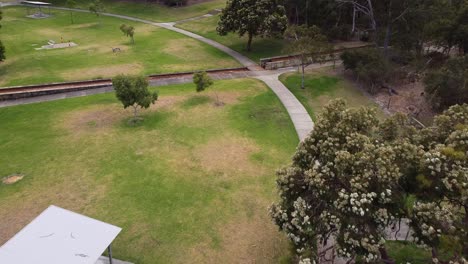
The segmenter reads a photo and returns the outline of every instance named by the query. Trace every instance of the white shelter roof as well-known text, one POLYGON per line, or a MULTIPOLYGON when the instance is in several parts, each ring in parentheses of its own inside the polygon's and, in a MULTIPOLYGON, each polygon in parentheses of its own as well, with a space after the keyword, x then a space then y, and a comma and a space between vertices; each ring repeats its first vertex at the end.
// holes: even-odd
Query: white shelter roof
POLYGON ((121 231, 121 228, 63 209, 55 206, 51 205, 18 233, 0 248, 0 263, 5 264, 29 264, 33 263, 62 264, 94 264, 101 255, 121 231))
POLYGON ((39 6, 46 6, 51 5, 51 3, 36 1, 24 1, 20 2, 23 4, 27 4, 39 6))

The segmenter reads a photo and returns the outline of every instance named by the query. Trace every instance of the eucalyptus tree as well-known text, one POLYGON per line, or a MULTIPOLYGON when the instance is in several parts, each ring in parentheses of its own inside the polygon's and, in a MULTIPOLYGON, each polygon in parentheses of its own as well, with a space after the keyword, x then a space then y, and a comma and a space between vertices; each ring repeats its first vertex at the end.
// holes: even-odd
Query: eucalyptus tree
POLYGON ((218 21, 217 31, 219 35, 225 35, 231 32, 235 32, 242 36, 247 35, 248 40, 247 45, 247 51, 251 50, 252 41, 254 37, 259 36, 264 37, 268 37, 280 35, 285 31, 287 24, 287 18, 285 13, 285 9, 281 0, 228 0, 226 6, 222 11, 219 22, 218 21))

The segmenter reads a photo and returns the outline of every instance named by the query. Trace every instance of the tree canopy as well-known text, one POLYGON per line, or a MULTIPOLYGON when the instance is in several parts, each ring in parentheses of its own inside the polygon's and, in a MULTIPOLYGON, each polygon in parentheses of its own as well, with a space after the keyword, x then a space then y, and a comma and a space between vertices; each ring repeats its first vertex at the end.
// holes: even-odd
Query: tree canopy
POLYGON ((135 31, 134 27, 129 25, 123 24, 120 27, 120 29, 124 35, 131 38, 132 44, 134 44, 134 35, 135 31))
POLYGON ((228 0, 226 6, 222 11, 217 29, 218 34, 225 35, 231 32, 237 32, 241 37, 247 34, 248 37, 247 50, 250 51, 253 37, 258 36, 264 37, 269 36, 281 35, 286 28, 287 23, 287 19, 283 5, 281 0, 228 0))
POLYGON ((113 86, 116 92, 116 96, 126 109, 128 107, 133 107, 134 111, 134 120, 137 116, 138 107, 143 108, 149 108, 152 103, 153 105, 158 98, 158 94, 155 92, 150 92, 148 88, 148 82, 146 78, 142 76, 132 76, 120 75, 112 79, 113 86))

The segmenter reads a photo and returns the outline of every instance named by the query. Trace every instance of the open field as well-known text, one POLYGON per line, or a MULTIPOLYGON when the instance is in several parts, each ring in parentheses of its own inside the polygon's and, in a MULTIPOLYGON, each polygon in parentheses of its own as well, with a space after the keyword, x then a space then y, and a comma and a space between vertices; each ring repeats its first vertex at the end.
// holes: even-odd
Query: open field
POLYGON ((173 32, 148 25, 107 17, 97 18, 94 14, 74 13, 75 24, 71 24, 69 12, 53 11, 53 17, 46 19, 34 19, 26 18, 26 9, 19 7, 3 8, 2 30, 0 30, 1 38, 7 50, 5 62, 0 63, 0 86, 19 85, 63 81, 90 79, 102 77, 111 77, 120 73, 147 74, 197 70, 239 66, 238 62, 222 52, 205 44, 173 32), (71 40, 79 45, 77 47, 48 50, 34 50, 46 44, 49 39, 58 42, 65 41, 71 40), (122 34, 118 27, 123 23, 133 25, 135 29, 135 44, 132 46, 130 39, 122 34), (121 52, 113 53, 112 48, 120 48, 121 52))
POLYGON ((338 75, 334 74, 331 70, 326 68, 321 70, 308 72, 305 79, 305 89, 301 89, 301 74, 297 73, 287 73, 280 76, 280 81, 284 83, 287 88, 293 93, 304 106, 313 119, 315 120, 320 110, 332 100, 337 98, 341 98, 346 100, 349 107, 354 107, 367 106, 376 108, 378 117, 384 118, 385 115, 376 103, 375 103, 360 90, 353 86, 353 84, 338 75))
POLYGON ((181 23, 175 26, 216 41, 237 51, 248 57, 258 63, 261 58, 283 55, 284 54, 285 43, 283 39, 265 38, 257 37, 253 39, 252 46, 252 51, 248 52, 246 51, 247 37, 245 36, 241 38, 236 34, 231 33, 226 36, 219 36, 216 31, 217 24, 219 19, 218 15, 202 19, 181 23))
POLYGON ((141 264, 166 263, 277 263, 288 258, 289 250, 287 241, 268 217, 268 207, 276 197, 275 184, 275 170, 289 161, 298 142, 297 137, 289 117, 276 97, 263 83, 252 79, 215 82, 214 88, 226 106, 214 107, 215 95, 212 90, 196 95, 193 84, 159 87, 160 99, 152 108, 142 111, 143 123, 133 128, 126 123, 132 114, 130 109, 124 111, 111 93, 0 109, 0 125, 0 140, 0 177, 16 173, 25 173, 24 179, 12 185, 0 185, 0 245, 7 240, 50 204, 61 206, 122 227, 123 231, 114 244, 114 257, 141 264))
MULTIPOLYGON (((107 12, 137 17, 150 20, 157 22, 165 22, 176 21, 203 15, 213 11, 214 10, 224 8, 226 0, 219 0, 203 1, 199 3, 191 5, 179 7, 169 7, 161 4, 157 4, 153 2, 139 1, 102 0, 106 11, 107 12)), ((81 1, 77 1, 77 8, 87 9, 92 1, 88 0, 81 1)), ((66 6, 66 0, 51 0, 49 2, 59 6, 66 6)))

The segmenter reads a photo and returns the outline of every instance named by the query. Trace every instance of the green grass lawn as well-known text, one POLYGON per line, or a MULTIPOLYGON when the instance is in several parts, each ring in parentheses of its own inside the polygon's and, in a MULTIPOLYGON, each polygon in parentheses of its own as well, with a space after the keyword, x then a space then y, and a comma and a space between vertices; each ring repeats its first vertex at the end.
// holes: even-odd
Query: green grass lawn
POLYGON ((251 79, 241 79, 226 81, 216 81, 213 88, 197 95, 192 84, 158 87, 160 98, 155 106, 141 112, 144 122, 136 127, 127 124, 133 110, 124 110, 112 93, 0 109, 0 178, 15 173, 25 173, 24 179, 12 185, 0 184, 0 245, 11 237, 49 205, 54 204, 119 226, 124 229, 113 245, 114 257, 140 264, 168 263, 278 263, 288 258, 289 250, 287 239, 277 229, 269 218, 267 208, 276 199, 275 170, 288 163, 298 142, 297 136, 287 113, 274 94, 261 82, 251 79), (214 105, 214 89, 225 105, 221 108, 214 105))
POLYGON ((0 86, 20 85, 62 81, 90 79, 104 77, 111 77, 120 73, 143 74, 175 72, 239 66, 238 62, 226 54, 210 46, 177 33, 149 25, 107 17, 97 18, 94 14, 74 13, 75 23, 71 25, 69 12, 53 11, 53 17, 45 19, 34 19, 26 18, 26 9, 19 7, 9 7, 3 9, 2 27, 0 31, 2 41, 6 47, 6 60, 0 64, 0 86), (49 50, 35 50, 51 40, 61 43, 62 37, 65 42, 71 40, 80 46, 70 48, 49 50), (130 39, 126 37, 120 32, 119 27, 123 22, 135 27, 135 45, 131 44, 130 39), (118 47, 123 51, 116 53, 112 52, 113 47, 118 47))
MULTIPOLYGON (((191 5, 179 7, 170 7, 152 2, 148 3, 148 4, 143 1, 130 1, 108 0, 102 0, 106 12, 119 14, 137 17, 150 20, 157 22, 171 22, 204 15, 216 9, 220 9, 225 7, 226 0, 213 0, 191 5)), ((81 1, 77 1, 77 8, 88 9, 90 4, 91 0, 83 0, 81 1)), ((66 2, 65 0, 51 0, 49 2, 59 6, 65 6, 66 2)))
POLYGON ((342 98, 346 100, 349 107, 356 107, 367 106, 376 108, 378 116, 382 118, 385 116, 376 103, 371 100, 361 91, 355 87, 349 82, 337 75, 329 74, 325 71, 320 72, 315 72, 307 73, 305 80, 305 89, 301 89, 301 74, 297 73, 287 73, 280 76, 280 80, 298 99, 304 106, 313 119, 316 119, 317 115, 325 105, 326 105, 332 100, 338 98, 342 98))
POLYGON ((283 39, 263 38, 254 38, 252 45, 252 51, 248 52, 246 51, 247 37, 245 36, 241 38, 236 34, 229 34, 226 36, 219 36, 216 31, 217 24, 219 19, 218 15, 210 17, 178 24, 175 26, 187 30, 218 42, 227 46, 234 50, 235 50, 248 57, 258 63, 261 58, 283 55, 284 53, 285 43, 283 39))

